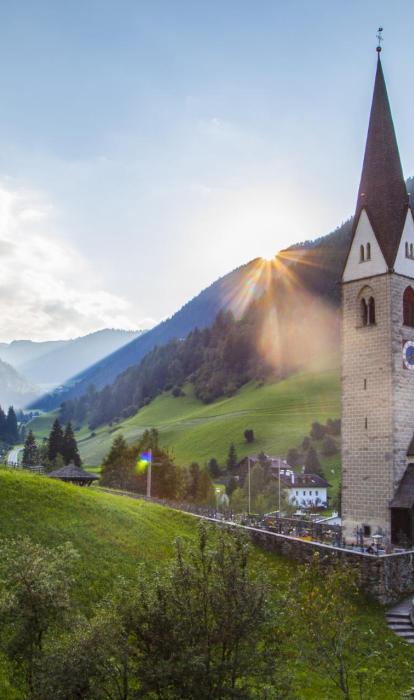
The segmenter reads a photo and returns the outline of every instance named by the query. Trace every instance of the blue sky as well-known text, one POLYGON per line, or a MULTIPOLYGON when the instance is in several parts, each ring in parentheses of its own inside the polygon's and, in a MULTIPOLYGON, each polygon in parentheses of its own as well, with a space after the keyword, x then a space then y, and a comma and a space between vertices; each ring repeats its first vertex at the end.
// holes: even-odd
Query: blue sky
POLYGON ((268 256, 294 242, 328 233, 353 212, 363 153, 375 68, 376 28, 384 26, 383 62, 405 174, 414 174, 413 99, 411 86, 413 2, 345 1, 212 0, 208 2, 176 0, 25 1, 0 3, 0 289, 3 306, 0 339, 70 337, 105 326, 141 327, 168 316, 217 277, 257 256, 268 256))

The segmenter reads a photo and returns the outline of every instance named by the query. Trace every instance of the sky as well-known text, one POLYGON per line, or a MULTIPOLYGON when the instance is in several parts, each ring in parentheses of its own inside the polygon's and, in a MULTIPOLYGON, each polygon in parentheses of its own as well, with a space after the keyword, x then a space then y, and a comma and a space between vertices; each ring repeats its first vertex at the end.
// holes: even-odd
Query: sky
POLYGON ((410 0, 288 0, 53 0, 0 1, 0 342, 20 338, 43 340, 73 337, 105 327, 145 328, 165 319, 217 278, 258 256, 269 257, 290 244, 329 233, 353 214, 362 160, 375 72, 377 27, 384 26, 383 63, 405 175, 414 175, 413 100, 412 84, 414 3, 410 0))

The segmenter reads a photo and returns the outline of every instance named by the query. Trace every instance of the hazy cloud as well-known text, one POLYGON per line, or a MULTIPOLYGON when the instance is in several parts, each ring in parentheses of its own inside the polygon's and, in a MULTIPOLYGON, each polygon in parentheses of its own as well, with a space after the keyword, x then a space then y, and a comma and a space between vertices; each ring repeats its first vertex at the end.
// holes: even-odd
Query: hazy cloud
POLYGON ((124 299, 100 288, 100 281, 93 269, 93 260, 85 260, 81 254, 58 235, 55 209, 39 193, 14 187, 7 183, 0 183, 0 296, 2 312, 0 319, 0 340, 29 337, 35 339, 66 337, 74 336, 104 327, 135 328, 136 324, 132 320, 131 305, 124 299))

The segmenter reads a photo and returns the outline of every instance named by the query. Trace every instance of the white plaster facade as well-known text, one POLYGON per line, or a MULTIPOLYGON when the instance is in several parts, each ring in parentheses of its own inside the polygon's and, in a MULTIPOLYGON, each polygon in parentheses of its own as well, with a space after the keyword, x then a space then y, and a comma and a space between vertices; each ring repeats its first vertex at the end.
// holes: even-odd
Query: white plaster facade
POLYGON ((411 245, 414 251, 414 223, 411 211, 409 209, 406 219, 402 235, 394 266, 395 272, 409 277, 414 277, 414 253, 411 257, 411 245))
POLYGON ((387 266, 383 255, 365 209, 363 209, 360 216, 348 257, 343 275, 343 281, 346 282, 387 273, 387 266), (364 252, 364 260, 361 259, 361 246, 363 246, 364 252), (368 257, 368 244, 370 248, 369 260, 368 257))

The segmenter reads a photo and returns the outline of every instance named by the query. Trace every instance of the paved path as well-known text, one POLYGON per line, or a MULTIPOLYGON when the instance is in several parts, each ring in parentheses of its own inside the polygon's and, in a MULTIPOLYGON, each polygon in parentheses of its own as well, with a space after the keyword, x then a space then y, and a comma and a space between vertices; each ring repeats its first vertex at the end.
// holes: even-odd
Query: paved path
POLYGON ((386 617, 388 625, 399 637, 411 644, 414 644, 414 628, 411 622, 410 615, 412 599, 411 596, 390 609, 386 613, 386 617))
POLYGON ((7 464, 10 466, 17 466, 19 463, 19 453, 21 452, 22 448, 20 447, 16 447, 11 450, 8 454, 7 459, 7 464))

